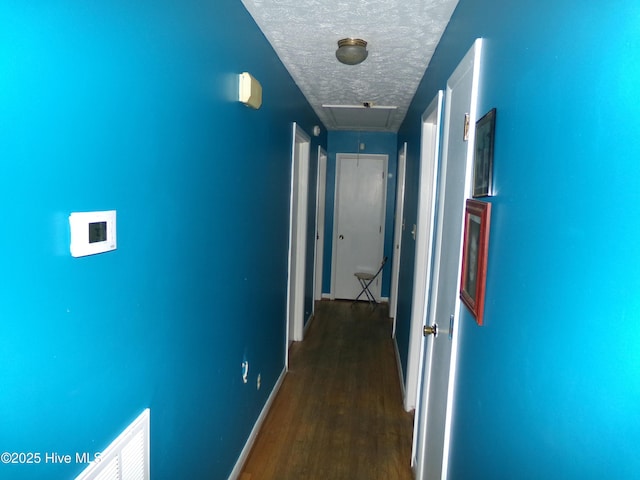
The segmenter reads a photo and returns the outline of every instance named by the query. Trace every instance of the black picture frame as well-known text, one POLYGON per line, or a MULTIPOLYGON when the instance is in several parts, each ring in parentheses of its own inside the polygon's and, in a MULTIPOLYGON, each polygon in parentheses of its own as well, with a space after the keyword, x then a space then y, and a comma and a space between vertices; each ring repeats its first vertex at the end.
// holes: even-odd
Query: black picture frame
POLYGON ((475 198, 493 196, 493 166, 496 116, 496 108, 493 108, 476 122, 473 181, 473 189, 472 196, 475 198))

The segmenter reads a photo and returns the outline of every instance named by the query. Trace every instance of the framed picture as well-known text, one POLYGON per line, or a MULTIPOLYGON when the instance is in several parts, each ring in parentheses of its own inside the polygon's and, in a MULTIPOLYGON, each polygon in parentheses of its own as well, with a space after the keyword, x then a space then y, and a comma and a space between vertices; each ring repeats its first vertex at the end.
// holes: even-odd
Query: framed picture
POLYGON ((484 197, 493 195, 493 184, 492 180, 493 174, 494 140, 495 129, 496 109, 494 108, 476 122, 473 186, 472 197, 484 197))
POLYGON ((475 318, 478 325, 482 325, 485 299, 485 293, 490 224, 491 203, 468 199, 466 203, 461 284, 460 289, 460 296, 475 318))

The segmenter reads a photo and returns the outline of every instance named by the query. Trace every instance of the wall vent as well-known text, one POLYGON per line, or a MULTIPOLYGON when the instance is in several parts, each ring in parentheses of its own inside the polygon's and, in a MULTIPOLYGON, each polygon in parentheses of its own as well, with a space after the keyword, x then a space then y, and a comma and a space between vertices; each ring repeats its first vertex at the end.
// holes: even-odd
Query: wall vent
POLYGON ((149 409, 145 409, 140 416, 133 421, 101 454, 99 458, 93 461, 75 480, 150 480, 149 465, 150 461, 149 440, 150 414, 149 409))

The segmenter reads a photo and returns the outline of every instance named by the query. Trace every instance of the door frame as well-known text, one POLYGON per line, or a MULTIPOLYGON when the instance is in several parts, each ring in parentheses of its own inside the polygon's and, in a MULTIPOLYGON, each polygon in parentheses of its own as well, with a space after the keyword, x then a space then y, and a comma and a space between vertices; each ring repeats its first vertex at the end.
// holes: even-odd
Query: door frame
POLYGON ((292 131, 291 173, 289 243, 288 260, 287 319, 285 354, 285 367, 288 368, 288 354, 289 346, 292 341, 301 341, 303 337, 306 250, 307 237, 310 147, 311 141, 309 135, 294 121, 292 131))
POLYGON ((322 294, 323 267, 324 259, 324 246, 325 224, 326 198, 327 152, 320 146, 318 146, 318 151, 316 198, 316 215, 315 238, 314 261, 314 285, 313 289, 314 293, 313 311, 315 312, 315 302, 322 299, 322 294))
MULTIPOLYGON (((331 287, 330 299, 335 301, 336 297, 337 259, 339 228, 339 217, 340 205, 339 190, 341 174, 340 162, 342 158, 356 158, 360 159, 373 158, 379 158, 383 160, 382 199, 380 225, 380 241, 378 255, 379 259, 376 265, 376 270, 383 258, 384 252, 384 243, 386 223, 387 178, 388 172, 389 154, 369 154, 337 153, 336 158, 334 200, 333 223, 332 250, 331 287)), ((383 271, 378 278, 381 286, 383 271)), ((371 291, 375 293, 372 285, 371 291)), ((354 276, 354 283, 356 281, 354 276)))
POLYGON ((404 216, 405 181, 406 175, 406 161, 408 145, 405 141, 398 153, 398 157, 396 195, 396 205, 394 219, 394 236, 392 266, 390 295, 389 302, 389 317, 393 319, 392 337, 395 337, 398 296, 399 279, 401 255, 402 237, 405 225, 404 216))
POLYGON ((430 287, 437 191, 437 185, 439 178, 439 162, 441 147, 441 138, 444 96, 444 92, 440 89, 422 116, 419 191, 417 214, 415 258, 413 291, 408 354, 405 388, 405 411, 417 409, 417 400, 421 371, 421 353, 423 346, 423 327, 426 315, 427 297, 430 287))
MULTIPOLYGON (((464 185, 459 217, 460 225, 459 244, 457 250, 458 259, 455 278, 450 286, 455 290, 452 317, 448 325, 440 325, 438 336, 447 335, 451 345, 448 361, 449 370, 446 379, 446 399, 444 410, 436 412, 443 421, 442 456, 440 464, 440 479, 447 480, 448 474, 452 424, 459 337, 462 325, 459 321, 461 300, 458 294, 461 272, 462 241, 464 218, 464 199, 469 197, 474 149, 475 128, 482 54, 482 39, 477 39, 448 79, 446 92, 441 176, 440 187, 446 188, 446 182, 449 144, 448 139, 452 124, 451 113, 451 93, 462 78, 471 70, 472 76, 469 112, 469 131, 465 153, 464 185)), ((425 470, 426 447, 431 434, 428 422, 428 414, 432 416, 435 405, 429 405, 431 384, 434 349, 434 337, 431 341, 423 340, 421 367, 421 383, 415 419, 414 438, 414 450, 412 454, 412 467, 417 478, 422 478, 429 474, 425 470), (416 449, 416 442, 421 444, 416 449)), ((432 287, 428 293, 427 326, 437 323, 436 315, 439 311, 438 298, 439 279, 443 239, 439 220, 434 244, 432 270, 432 287)), ((440 199, 446 198, 446 191, 438 191, 437 216, 441 215, 445 207, 440 199)), ((440 437, 436 437, 436 442, 440 442, 440 437)))

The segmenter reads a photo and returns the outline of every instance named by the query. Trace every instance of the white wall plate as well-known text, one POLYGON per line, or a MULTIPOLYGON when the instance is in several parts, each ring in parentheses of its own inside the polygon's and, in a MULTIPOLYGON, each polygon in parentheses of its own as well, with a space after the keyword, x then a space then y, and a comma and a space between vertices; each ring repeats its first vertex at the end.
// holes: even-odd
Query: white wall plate
POLYGON ((116 224, 116 210, 110 211, 82 212, 75 212, 70 214, 69 218, 71 238, 70 247, 72 257, 79 257, 101 253, 117 249, 116 224))

